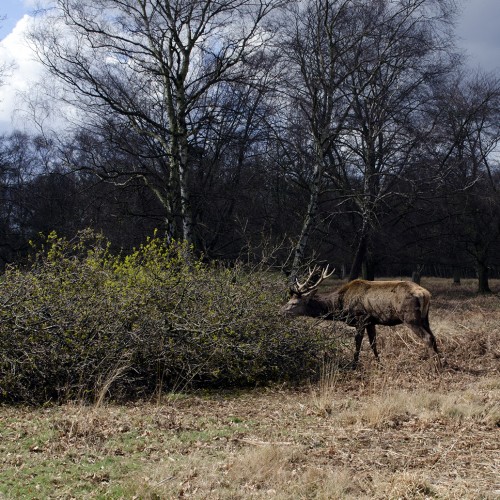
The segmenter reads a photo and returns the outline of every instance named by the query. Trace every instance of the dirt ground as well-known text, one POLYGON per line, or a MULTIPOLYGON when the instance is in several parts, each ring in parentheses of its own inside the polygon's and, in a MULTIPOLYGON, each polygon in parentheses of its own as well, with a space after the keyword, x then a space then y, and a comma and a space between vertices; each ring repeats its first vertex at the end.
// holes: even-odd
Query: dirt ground
MULTIPOLYGON (((0 407, 0 498, 192 498, 201 499, 288 498, 473 499, 500 499, 500 295, 500 282, 492 282, 496 294, 484 297, 474 295, 472 282, 453 288, 447 280, 425 280, 421 283, 433 292, 431 323, 446 363, 439 369, 421 341, 403 327, 379 328, 380 366, 375 362, 366 341, 361 356, 361 365, 357 370, 341 369, 325 363, 320 381, 293 388, 285 385, 236 391, 165 395, 155 400, 125 405, 84 406, 78 403, 36 409, 13 407, 0 407)), ((318 324, 318 328, 330 328, 342 344, 345 359, 352 356, 354 345, 352 330, 337 323, 318 324)))

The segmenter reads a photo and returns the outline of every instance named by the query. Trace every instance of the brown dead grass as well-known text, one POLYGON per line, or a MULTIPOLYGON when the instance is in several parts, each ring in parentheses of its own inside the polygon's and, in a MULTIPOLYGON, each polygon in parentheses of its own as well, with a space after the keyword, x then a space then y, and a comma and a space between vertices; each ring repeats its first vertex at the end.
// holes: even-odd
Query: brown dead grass
MULTIPOLYGON (((431 325, 448 364, 440 371, 427 356, 425 346, 403 327, 379 328, 381 367, 374 361, 368 345, 364 345, 359 370, 337 370, 334 364, 326 364, 319 382, 301 388, 275 387, 235 393, 217 393, 169 396, 160 401, 123 406, 101 404, 93 408, 77 404, 43 409, 0 408, 0 498, 69 498, 322 499, 500 499, 500 296, 477 297, 468 282, 458 290, 439 280, 423 281, 433 294, 431 325), (16 488, 16 481, 27 488, 16 488)), ((353 353, 352 330, 336 324, 331 333, 346 341, 343 356, 347 360, 353 353)))

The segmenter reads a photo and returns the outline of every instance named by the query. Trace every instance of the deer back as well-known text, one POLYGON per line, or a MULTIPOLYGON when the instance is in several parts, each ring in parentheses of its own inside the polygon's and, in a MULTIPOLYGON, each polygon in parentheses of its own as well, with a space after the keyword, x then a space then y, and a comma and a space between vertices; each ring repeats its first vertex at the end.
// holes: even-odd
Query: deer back
POLYGON ((337 313, 341 311, 345 315, 356 317, 367 317, 381 324, 395 324, 411 320, 417 313, 421 316, 427 316, 430 299, 430 294, 427 290, 412 282, 398 281, 375 281, 355 280, 344 285, 336 292, 332 293, 332 303, 336 304, 335 308, 337 313))

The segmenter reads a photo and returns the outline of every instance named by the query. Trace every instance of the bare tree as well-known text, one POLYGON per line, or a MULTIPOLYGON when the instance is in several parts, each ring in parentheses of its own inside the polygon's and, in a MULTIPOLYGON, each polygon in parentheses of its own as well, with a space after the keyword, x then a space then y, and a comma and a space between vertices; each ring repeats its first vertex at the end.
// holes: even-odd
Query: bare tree
POLYGON ((284 79, 285 88, 283 92, 288 98, 288 102, 296 116, 295 120, 297 136, 290 140, 298 157, 299 163, 308 164, 305 169, 309 196, 300 234, 295 245, 291 276, 294 279, 303 261, 311 233, 317 221, 320 195, 323 189, 324 175, 327 158, 343 127, 350 105, 344 87, 346 80, 353 69, 351 55, 362 34, 359 30, 353 29, 353 2, 349 0, 312 0, 291 5, 288 9, 283 42, 278 46, 282 54, 282 59, 288 70, 288 77, 284 79))
POLYGON ((346 133, 339 142, 339 156, 343 155, 347 160, 337 163, 341 168, 332 170, 332 177, 336 185, 343 185, 344 191, 352 194, 354 203, 357 208, 359 223, 359 232, 349 278, 356 279, 365 263, 365 277, 373 280, 373 270, 370 265, 370 239, 380 221, 383 211, 389 207, 389 199, 399 195, 399 189, 409 167, 419 154, 419 146, 432 128, 432 122, 426 122, 424 112, 430 93, 430 86, 436 77, 448 71, 449 65, 448 52, 450 48, 449 20, 451 12, 437 1, 415 1, 393 2, 381 1, 365 6, 363 13, 371 22, 371 28, 358 47, 358 52, 363 55, 364 63, 357 65, 348 80, 349 93, 354 101, 347 122, 346 133))
MULTIPOLYGON (((112 124, 117 136, 135 134, 152 147, 150 154, 159 160, 151 163, 139 161, 127 174, 139 175, 154 192, 164 207, 168 227, 175 227, 176 214, 181 226, 176 232, 187 241, 193 242, 193 222, 190 204, 188 176, 192 142, 200 126, 214 111, 210 97, 220 82, 236 80, 245 70, 245 61, 260 48, 270 35, 262 27, 263 20, 278 4, 278 0, 177 0, 170 2, 155 0, 56 0, 55 7, 46 14, 30 37, 40 60, 63 84, 67 92, 63 99, 84 112, 87 121, 112 124)), ((102 172, 110 178, 124 172, 114 172, 108 168, 102 172)))
POLYGON ((292 277, 302 262, 311 232, 317 223, 321 193, 328 189, 333 189, 352 202, 359 215, 360 225, 350 276, 353 280, 359 273, 366 256, 371 232, 377 221, 378 211, 392 191, 395 180, 402 177, 406 165, 422 135, 417 132, 422 123, 417 122, 426 98, 424 88, 437 72, 442 71, 441 53, 448 49, 449 35, 447 30, 452 11, 447 2, 436 0, 387 1, 370 2, 363 0, 311 0, 290 8, 285 40, 282 45, 291 76, 286 81, 291 103, 302 117, 303 125, 299 133, 307 131, 308 139, 294 144, 304 147, 298 153, 304 163, 309 163, 307 184, 309 199, 300 235, 296 244, 292 277))
POLYGON ((445 211, 449 225, 453 232, 453 253, 457 254, 460 247, 472 257, 478 277, 478 292, 489 293, 488 272, 492 249, 500 235, 500 203, 498 154, 500 142, 500 81, 494 76, 485 74, 465 75, 462 71, 458 71, 437 89, 436 121, 439 125, 436 134, 434 152, 439 170, 437 174, 441 180, 439 191, 445 201, 445 211))

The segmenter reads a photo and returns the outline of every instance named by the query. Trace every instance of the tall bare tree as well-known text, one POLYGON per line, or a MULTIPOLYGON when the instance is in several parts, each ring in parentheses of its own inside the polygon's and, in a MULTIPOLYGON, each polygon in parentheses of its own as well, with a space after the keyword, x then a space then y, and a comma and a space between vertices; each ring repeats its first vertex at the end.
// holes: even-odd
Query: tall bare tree
MULTIPOLYGON (((168 227, 175 227, 176 218, 181 226, 176 232, 187 241, 193 242, 193 222, 190 204, 188 179, 191 145, 198 128, 213 112, 210 95, 220 82, 235 80, 244 73, 246 60, 261 47, 270 35, 262 26, 264 20, 280 2, 274 0, 176 0, 167 2, 159 0, 55 0, 55 7, 43 16, 31 36, 38 57, 51 73, 61 81, 65 89, 64 100, 82 111, 89 123, 104 122, 114 127, 116 136, 135 134, 151 146, 150 155, 162 160, 150 163, 142 161, 126 173, 141 176, 154 192, 164 207, 168 227)), ((124 172, 114 172, 108 167, 101 172, 110 177, 124 172)))
POLYGON ((284 79, 283 95, 286 95, 296 117, 294 121, 302 121, 302 126, 295 127, 299 137, 290 140, 290 146, 294 148, 300 164, 310 163, 306 169, 307 185, 309 196, 300 234, 295 244, 291 276, 292 280, 303 262, 307 246, 312 232, 317 222, 319 201, 323 186, 326 161, 342 129, 350 106, 348 97, 345 93, 345 83, 349 75, 353 70, 351 55, 362 34, 359 30, 353 29, 353 0, 310 0, 289 6, 285 23, 283 40, 279 45, 283 62, 288 70, 288 77, 284 79))
POLYGON ((349 278, 356 279, 365 263, 365 277, 373 280, 373 270, 370 265, 370 239, 378 224, 383 211, 389 206, 389 198, 396 196, 409 167, 419 155, 419 146, 432 128, 432 123, 425 119, 424 111, 430 98, 430 91, 433 81, 450 70, 451 39, 450 24, 453 12, 448 4, 432 0, 390 1, 381 0, 377 2, 366 2, 361 11, 370 28, 357 47, 357 52, 354 56, 355 61, 363 56, 363 62, 356 65, 348 80, 348 90, 353 102, 347 122, 345 133, 338 142, 339 156, 346 156, 346 161, 337 163, 341 167, 331 171, 336 184, 343 185, 344 191, 351 194, 358 213, 359 230, 349 278))
POLYGON ((308 181, 309 199, 300 235, 296 243, 292 276, 302 262, 311 232, 318 222, 320 194, 326 189, 335 189, 354 202, 360 217, 360 226, 350 274, 352 279, 358 275, 367 253, 370 232, 376 222, 377 210, 391 190, 391 182, 402 174, 417 139, 415 119, 425 98, 422 88, 442 66, 439 55, 447 47, 449 21, 452 10, 448 2, 441 0, 379 0, 375 2, 363 0, 310 0, 291 6, 283 44, 284 57, 291 70, 290 77, 286 81, 291 103, 302 116, 303 126, 299 133, 308 135, 308 140, 294 143, 306 148, 299 151, 302 161, 310 164, 308 181))

